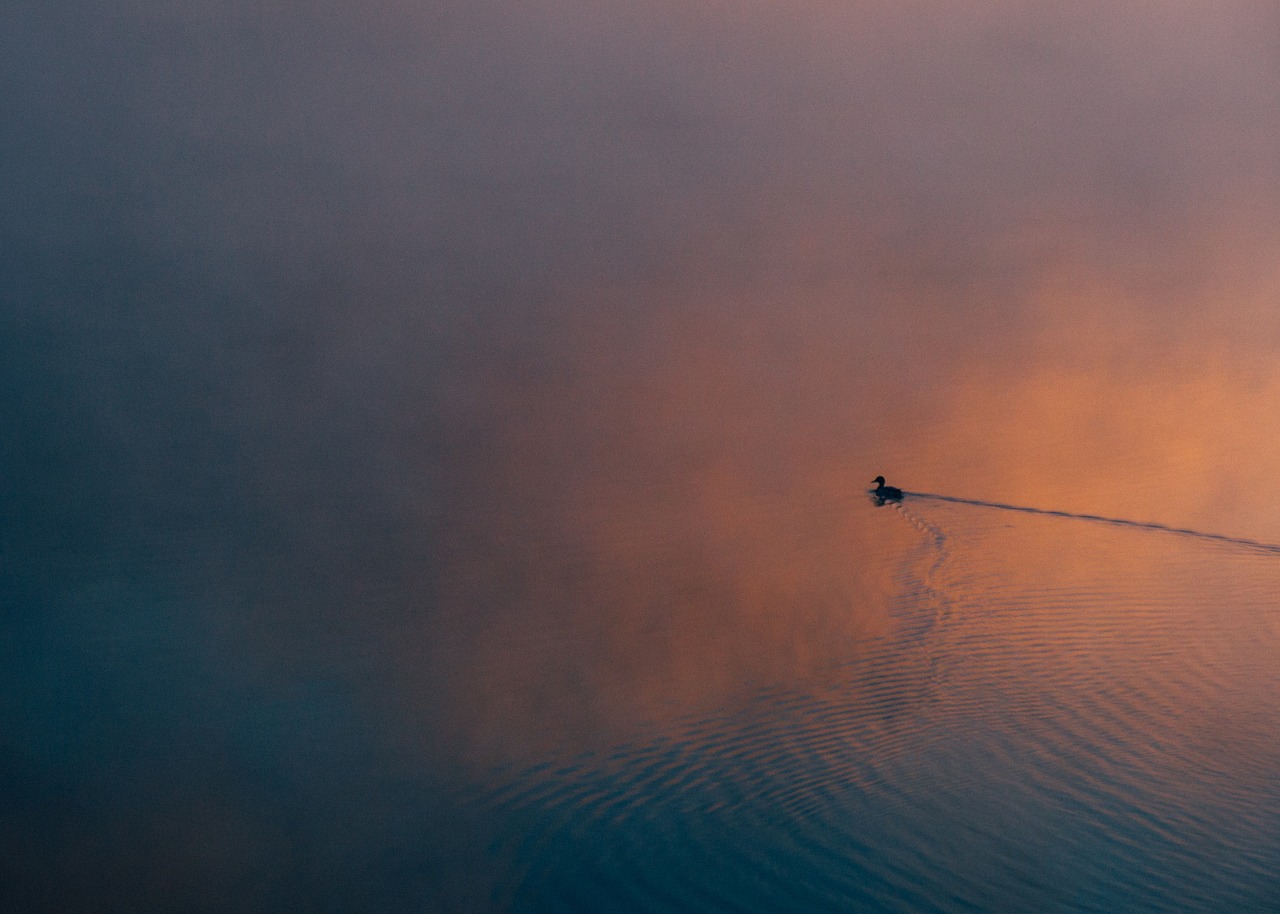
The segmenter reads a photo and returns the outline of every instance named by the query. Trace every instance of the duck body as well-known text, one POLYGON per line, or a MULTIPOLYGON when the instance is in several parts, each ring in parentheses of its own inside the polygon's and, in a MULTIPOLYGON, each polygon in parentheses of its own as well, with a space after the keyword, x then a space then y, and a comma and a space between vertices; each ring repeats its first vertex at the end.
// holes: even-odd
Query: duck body
POLYGON ((884 476, 877 476, 873 481, 877 486, 871 493, 876 500, 881 504, 890 501, 900 502, 903 498, 903 493, 900 488, 886 485, 884 476))

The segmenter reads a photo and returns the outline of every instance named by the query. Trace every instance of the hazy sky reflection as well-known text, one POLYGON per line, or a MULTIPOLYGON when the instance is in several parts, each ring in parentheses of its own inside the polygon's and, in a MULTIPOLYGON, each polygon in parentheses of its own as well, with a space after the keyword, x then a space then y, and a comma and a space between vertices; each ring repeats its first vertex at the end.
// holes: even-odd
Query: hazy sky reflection
POLYGON ((310 876, 277 861, 309 852, 337 874, 325 890, 357 907, 373 904, 363 886, 395 881, 376 854, 344 871, 337 839, 371 805, 361 847, 412 845, 431 875, 385 892, 400 904, 430 893, 469 905, 432 837, 388 813, 404 797, 447 818, 444 783, 471 765, 589 742, 728 701, 746 687, 819 671, 886 628, 902 527, 868 523, 860 494, 875 473, 915 490, 1127 517, 1280 542, 1269 462, 1277 428, 1280 20, 1272 3, 826 3, 685 5, 651 0, 616 9, 562 0, 527 3, 187 3, 6 4, 0 15, 0 112, 7 166, 0 178, 0 399, 5 682, 6 846, 38 846, 5 881, 19 897, 169 899, 139 869, 151 853, 178 898, 211 883, 254 905, 291 897, 310 876), (175 814, 203 841, 267 849, 210 858, 158 839, 175 814), (331 819, 312 804, 350 770, 361 772, 331 819), (263 796, 286 797, 290 815, 257 817, 263 796), (100 869, 76 878, 78 861, 109 846, 100 869), (195 806, 222 811, 208 830, 189 824, 195 806), (135 811, 123 838, 103 809, 135 811))

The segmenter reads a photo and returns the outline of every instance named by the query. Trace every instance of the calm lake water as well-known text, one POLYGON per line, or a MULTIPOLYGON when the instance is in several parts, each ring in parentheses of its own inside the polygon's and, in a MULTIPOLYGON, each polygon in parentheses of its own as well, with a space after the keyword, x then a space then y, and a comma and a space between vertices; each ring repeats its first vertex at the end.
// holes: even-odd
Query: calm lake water
POLYGON ((499 811, 504 825, 495 846, 508 868, 496 889, 497 906, 514 910, 1222 911, 1271 909, 1280 901, 1280 737, 1271 721, 1280 693, 1280 622, 1274 611, 1280 549, 1073 517, 1054 517, 909 496, 900 507, 850 506, 849 525, 890 527, 884 538, 909 543, 877 558, 892 581, 888 600, 854 610, 884 613, 886 631, 840 643, 804 679, 781 679, 743 694, 731 706, 676 715, 669 726, 605 746, 494 771, 479 802, 499 811))
POLYGON ((0 626, 0 911, 654 912, 1280 911, 1280 308, 1280 28, 1274 3, 833 2, 592 4, 575 1, 174 2, 0 5, 0 626), (878 473, 910 494, 877 507, 866 493, 878 473))

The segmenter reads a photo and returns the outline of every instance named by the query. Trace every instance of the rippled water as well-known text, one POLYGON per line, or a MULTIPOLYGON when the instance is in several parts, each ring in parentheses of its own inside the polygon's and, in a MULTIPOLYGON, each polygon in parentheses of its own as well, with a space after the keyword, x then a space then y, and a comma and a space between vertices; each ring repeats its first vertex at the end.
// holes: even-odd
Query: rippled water
POLYGON ((549 911, 1280 911, 1276 594, 1280 592, 1280 258, 1280 23, 1275 2, 1164 3, 628 2, 177 3, 0 3, 6 162, 0 183, 0 911, 528 912, 549 911), (877 472, 917 494, 878 508, 863 493, 877 472))
POLYGON ((595 750, 494 771, 477 803, 498 812, 506 824, 494 850, 509 869, 493 897, 499 907, 525 911, 629 910, 1174 911, 1268 910, 1280 905, 1280 740, 1273 720, 1280 694, 1280 620, 1275 611, 1280 562, 1274 546, 1086 516, 1038 514, 1001 506, 909 495, 904 505, 861 510, 869 525, 910 529, 912 542, 898 554, 888 632, 857 647, 802 683, 760 689, 728 711, 690 716, 664 732, 595 750))

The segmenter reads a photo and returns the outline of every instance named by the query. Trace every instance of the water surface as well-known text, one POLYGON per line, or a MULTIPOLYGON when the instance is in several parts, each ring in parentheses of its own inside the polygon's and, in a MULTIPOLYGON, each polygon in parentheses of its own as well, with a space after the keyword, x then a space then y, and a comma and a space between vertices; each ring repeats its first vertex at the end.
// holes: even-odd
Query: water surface
POLYGON ((0 910, 455 912, 581 910, 1223 911, 1279 908, 1274 737, 1280 413, 1280 55, 1274 3, 813 1, 737 3, 432 0, 114 3, 0 3, 0 748, 0 910), (874 507, 864 493, 877 473, 914 493, 900 506, 874 507))
POLYGON ((918 542, 903 551, 886 632, 833 654, 819 674, 756 691, 728 710, 687 716, 657 734, 536 765, 498 770, 483 802, 496 805, 508 824, 500 849, 512 866, 499 905, 519 910, 662 910, 1020 910, 1195 911, 1267 909, 1280 900, 1279 736, 1270 722, 1280 691, 1276 661, 1280 635, 1273 604, 1280 571, 1274 547, 1201 538, 1190 532, 1131 527, 1092 517, 1052 516, 910 495, 901 507, 861 510, 863 524, 910 526, 918 542))

